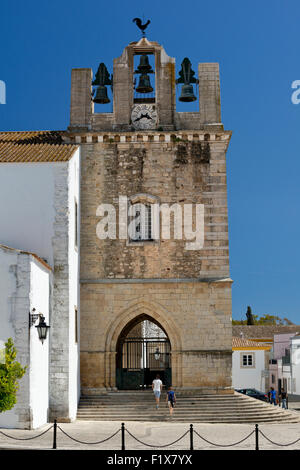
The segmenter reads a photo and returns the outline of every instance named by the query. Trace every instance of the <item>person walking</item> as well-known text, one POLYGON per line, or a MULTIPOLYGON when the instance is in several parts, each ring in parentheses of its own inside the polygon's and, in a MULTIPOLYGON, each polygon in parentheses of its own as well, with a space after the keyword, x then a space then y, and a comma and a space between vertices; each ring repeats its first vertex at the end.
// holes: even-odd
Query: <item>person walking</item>
POLYGON ((156 409, 160 408, 159 407, 160 396, 162 391, 162 387, 163 385, 159 375, 158 373, 156 376, 156 380, 155 378, 152 383, 152 388, 154 393, 156 404, 156 409))
POLYGON ((281 396, 282 407, 283 409, 287 409, 287 392, 283 389, 281 392, 280 396, 281 396))
POLYGON ((170 417, 172 417, 176 401, 176 396, 174 391, 173 391, 171 386, 170 386, 167 392, 167 397, 166 401, 167 401, 169 407, 170 417))
POLYGON ((270 403, 275 405, 276 407, 276 392, 273 387, 271 387, 270 396, 270 403))

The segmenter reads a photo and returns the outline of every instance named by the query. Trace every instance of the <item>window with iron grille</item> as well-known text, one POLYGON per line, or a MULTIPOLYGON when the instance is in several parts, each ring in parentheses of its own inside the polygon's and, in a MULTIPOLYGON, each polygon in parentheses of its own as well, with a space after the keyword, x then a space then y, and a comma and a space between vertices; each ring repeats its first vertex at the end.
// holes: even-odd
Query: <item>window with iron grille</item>
POLYGON ((134 218, 130 225, 131 229, 130 237, 132 241, 140 241, 151 240, 153 239, 152 232, 152 208, 151 204, 145 204, 137 203, 132 205, 131 213, 134 218))

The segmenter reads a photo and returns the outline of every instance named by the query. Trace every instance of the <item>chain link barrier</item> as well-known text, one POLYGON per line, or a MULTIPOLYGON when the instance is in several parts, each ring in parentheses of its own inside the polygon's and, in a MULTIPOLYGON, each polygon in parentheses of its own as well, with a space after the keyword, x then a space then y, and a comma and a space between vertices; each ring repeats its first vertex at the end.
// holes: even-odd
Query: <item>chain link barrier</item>
POLYGON ((57 426, 60 431, 70 439, 78 443, 83 444, 90 445, 94 445, 101 444, 111 439, 119 433, 120 433, 121 429, 119 429, 113 434, 107 438, 104 439, 100 441, 94 442, 87 442, 81 441, 75 438, 74 438, 67 433, 59 426, 57 426))
POLYGON ((285 444, 277 443, 268 438, 260 429, 259 432, 267 441, 268 441, 274 445, 281 446, 283 447, 293 445, 300 441, 300 438, 299 438, 296 440, 290 443, 285 444))
POLYGON ((31 437, 27 438, 19 438, 12 436, 10 436, 5 433, 1 431, 0 430, 0 434, 1 434, 8 438, 15 440, 23 441, 32 440, 42 436, 45 434, 54 427, 53 425, 48 428, 48 429, 36 436, 31 437))
POLYGON ((194 433, 200 438, 209 444, 214 446, 221 447, 231 447, 239 444, 245 441, 252 436, 255 432, 256 431, 252 431, 251 433, 241 440, 232 444, 220 444, 214 443, 208 440, 202 436, 196 431, 194 429, 194 433))
POLYGON ((163 445, 154 445, 146 443, 142 441, 137 438, 129 431, 125 428, 126 432, 134 439, 138 442, 148 447, 157 448, 163 448, 171 446, 178 442, 182 439, 190 432, 189 430, 182 435, 181 437, 170 443, 163 445))
MULTIPOLYGON (((93 442, 82 441, 71 436, 66 431, 56 424, 56 419, 55 424, 50 426, 50 427, 38 435, 25 438, 14 437, 0 430, 0 434, 10 439, 18 441, 28 441, 36 439, 46 434, 52 429, 54 429, 54 439, 55 443, 52 448, 56 450, 56 430, 58 429, 67 437, 75 442, 85 445, 98 445, 110 440, 121 432, 122 436, 122 450, 125 450, 125 432, 139 443, 147 447, 160 449, 170 447, 180 441, 190 433, 190 442, 193 447, 193 434, 197 435, 202 440, 206 442, 207 444, 218 447, 233 447, 240 444, 248 439, 255 434, 256 440, 256 450, 259 450, 258 443, 258 438, 259 434, 269 442, 275 446, 286 447, 294 445, 300 441, 300 437, 291 443, 279 443, 274 441, 268 437, 255 424, 255 429, 244 438, 232 444, 221 444, 210 441, 201 435, 190 424, 190 429, 177 439, 170 443, 162 445, 157 445, 149 444, 134 436, 125 426, 123 422, 122 425, 117 431, 107 438, 93 442)), ((192 446, 190 450, 194 450, 192 446)))

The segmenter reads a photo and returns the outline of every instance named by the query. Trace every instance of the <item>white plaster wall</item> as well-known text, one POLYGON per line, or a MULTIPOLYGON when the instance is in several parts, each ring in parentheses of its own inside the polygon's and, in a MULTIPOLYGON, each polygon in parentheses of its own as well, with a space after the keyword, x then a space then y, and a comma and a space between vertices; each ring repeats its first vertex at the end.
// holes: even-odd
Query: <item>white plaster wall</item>
POLYGON ((53 253, 52 240, 54 233, 53 225, 55 214, 54 209, 55 169, 61 165, 66 165, 66 163, 1 163, 0 168, 0 190, 1 200, 6 202, 0 205, 0 243, 15 248, 35 253, 42 258, 47 260, 49 265, 53 266, 53 253))
POLYGON ((74 154, 67 166, 56 169, 54 202, 55 216, 53 244, 54 274, 53 309, 51 320, 53 326, 51 334, 50 351, 50 419, 75 420, 80 391, 79 372, 79 343, 75 345, 75 305, 79 309, 79 254, 74 245, 75 237, 75 214, 74 210, 76 197, 80 213, 79 182, 79 156, 79 148, 74 154))
POLYGON ((69 358, 69 365, 70 369, 69 376, 69 401, 70 407, 69 411, 71 420, 76 419, 77 407, 80 396, 80 364, 79 360, 80 348, 80 333, 79 335, 80 327, 79 272, 80 229, 80 158, 78 149, 69 163, 68 185, 69 189, 68 201, 69 207, 69 243, 68 247, 69 267, 69 358), (77 308, 78 314, 78 343, 75 342, 75 308, 77 308), (77 226, 75 226, 76 219, 75 214, 75 200, 77 203, 77 226), (77 231, 77 246, 75 246, 75 231, 77 231))
POLYGON ((47 422, 48 398, 48 348, 47 342, 42 346, 38 338, 38 334, 34 327, 29 330, 29 312, 34 306, 38 312, 42 311, 49 320, 49 283, 50 271, 40 264, 33 256, 21 253, 16 250, 0 248, 0 340, 4 342, 11 337, 17 350, 17 359, 23 366, 27 365, 27 371, 19 383, 19 389, 17 395, 17 402, 13 409, 0 414, 0 426, 7 428, 22 428, 26 429, 39 427, 47 422))
MULTIPOLYGON (((283 379, 286 379, 287 385, 287 390, 288 394, 292 394, 293 393, 292 388, 291 373, 291 369, 290 365, 282 365, 281 363, 280 375, 279 373, 281 380, 282 378, 282 385, 283 383, 283 379)), ((277 386, 276 387, 277 389, 277 386)))
POLYGON ((232 356, 232 381, 234 389, 245 388, 254 388, 260 391, 265 392, 265 379, 261 377, 261 373, 265 368, 264 355, 265 351, 261 350, 235 351, 234 349, 232 356), (242 368, 240 364, 240 353, 245 354, 255 354, 255 368, 242 368))
POLYGON ((75 344, 75 305, 78 310, 78 328, 80 328, 79 295, 79 247, 80 240, 78 235, 78 250, 74 248, 75 197, 78 203, 78 224, 79 226, 80 208, 79 181, 80 175, 80 151, 78 148, 69 162, 43 163, 12 163, 0 165, 0 195, 5 204, 0 204, 0 243, 34 253, 46 260, 53 268, 53 292, 49 314, 50 330, 49 403, 50 418, 74 419, 76 417, 77 405, 80 395, 79 358, 79 343, 75 344))
MULTIPOLYGON (((0 248, 0 337, 1 347, 10 337, 15 340, 14 328, 12 323, 14 310, 14 300, 16 292, 16 278, 14 272, 17 265, 17 254, 13 251, 4 250, 0 248)), ((18 421, 18 417, 16 413, 16 407, 11 410, 0 414, 0 427, 15 427, 18 421)))
POLYGON ((300 395, 300 338, 298 335, 297 337, 292 339, 291 344, 291 372, 292 376, 291 378, 293 381, 293 389, 292 389, 294 394, 300 395))
MULTIPOLYGON (((48 422, 49 390, 49 329, 47 339, 42 343, 39 339, 36 327, 40 321, 38 319, 30 329, 30 369, 29 373, 30 387, 30 406, 32 414, 32 429, 37 428, 48 422)), ((31 262, 30 302, 31 312, 34 307, 37 313, 43 313, 47 325, 49 325, 49 303, 50 287, 49 283, 50 271, 39 263, 32 257, 31 262)))

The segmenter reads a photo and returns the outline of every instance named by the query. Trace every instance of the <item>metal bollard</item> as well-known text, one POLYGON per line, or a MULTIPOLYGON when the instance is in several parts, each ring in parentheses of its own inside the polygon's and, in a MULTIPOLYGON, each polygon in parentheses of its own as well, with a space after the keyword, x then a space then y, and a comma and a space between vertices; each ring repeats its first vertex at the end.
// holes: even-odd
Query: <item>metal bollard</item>
POLYGON ((193 424, 190 424, 190 450, 192 451, 194 450, 193 441, 193 424))
POLYGON ((121 450, 125 450, 125 424, 123 423, 121 423, 121 450))
POLYGON ((256 424, 255 427, 255 450, 259 450, 259 433, 258 424, 256 424))
POLYGON ((54 429, 53 436, 53 447, 51 448, 56 449, 57 449, 57 421, 55 418, 54 422, 53 431, 54 429))

